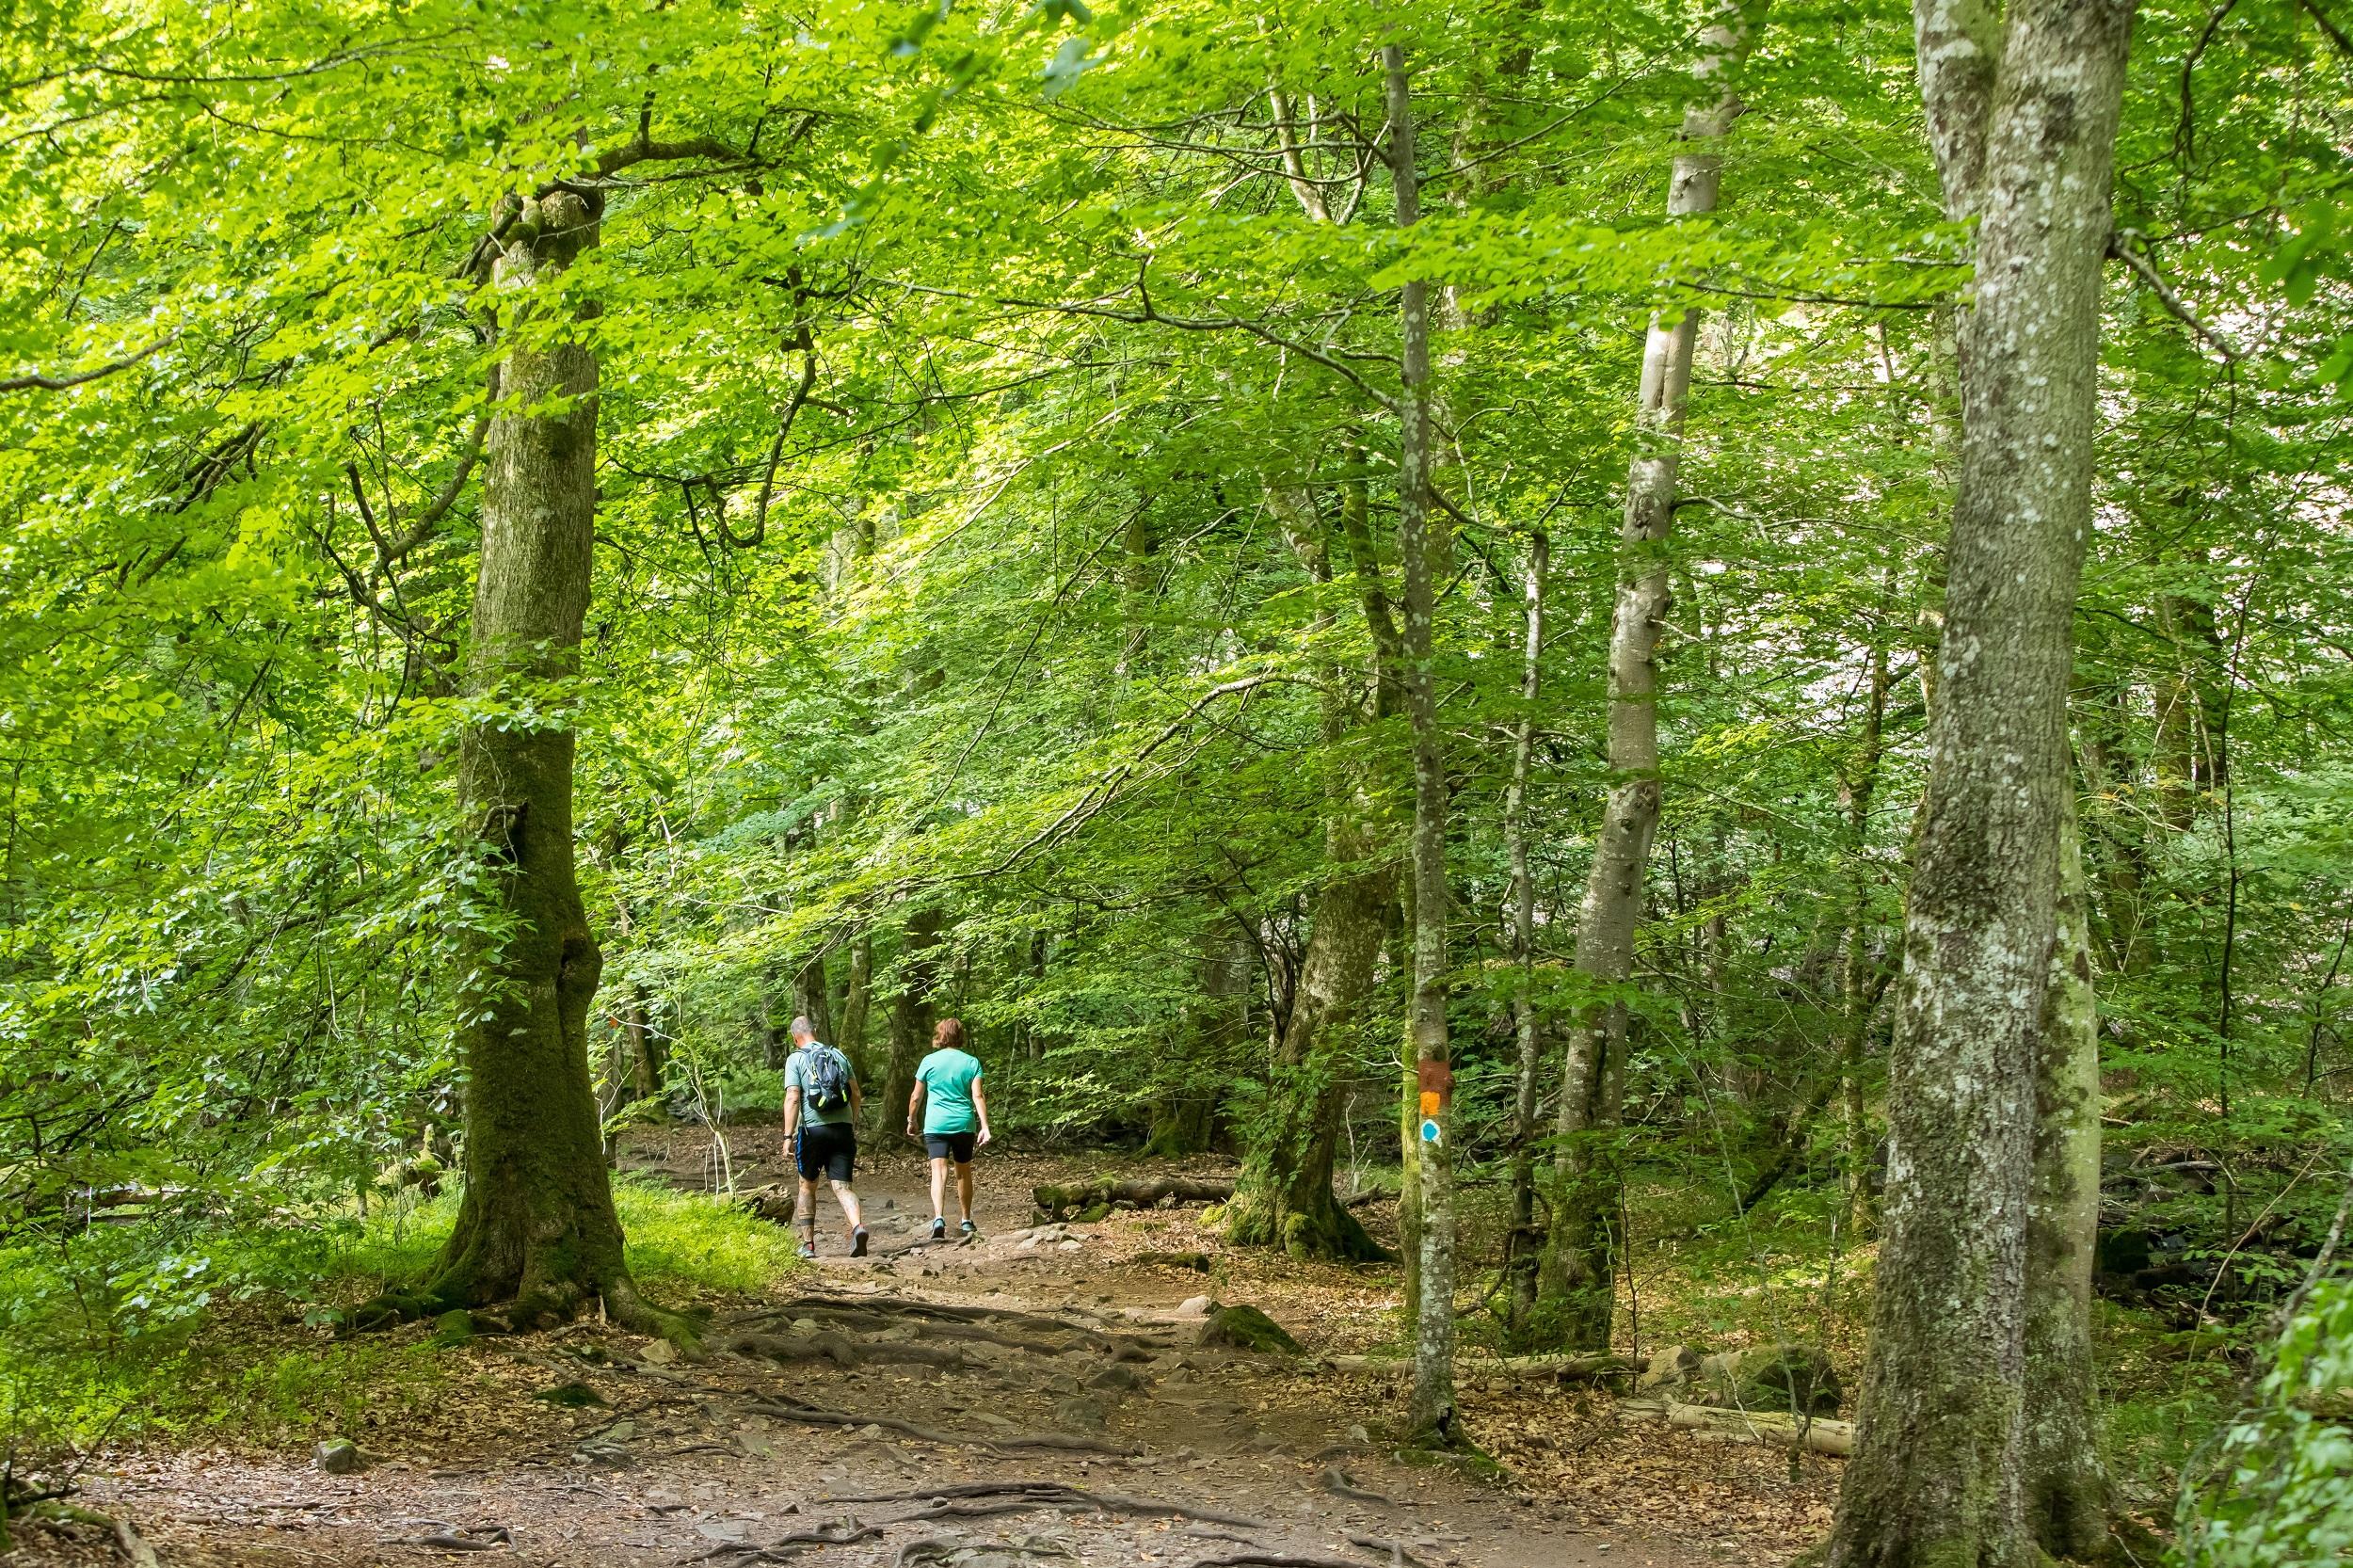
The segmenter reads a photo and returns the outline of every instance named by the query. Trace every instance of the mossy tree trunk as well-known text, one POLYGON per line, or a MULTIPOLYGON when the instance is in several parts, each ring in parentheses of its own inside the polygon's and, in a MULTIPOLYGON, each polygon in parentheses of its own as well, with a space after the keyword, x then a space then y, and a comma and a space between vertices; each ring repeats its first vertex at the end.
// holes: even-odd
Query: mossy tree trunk
MULTIPOLYGON (((1615 1163, 1595 1148, 1619 1118, 1613 1085, 1622 1082, 1627 1008, 1615 992, 1630 976, 1648 861, 1662 806, 1657 715, 1657 646, 1672 596, 1665 552, 1678 492, 1681 443, 1701 312, 1687 307, 1672 325, 1662 316, 1653 320, 1644 355, 1637 421, 1638 450, 1629 468, 1609 659, 1608 755, 1612 778, 1580 911, 1572 968, 1598 994, 1579 1006, 1569 1027, 1550 1185, 1552 1216, 1538 1276, 1538 1303, 1532 1318, 1555 1342, 1570 1349, 1607 1349, 1614 1311, 1614 1216, 1619 1208, 1615 1163)), ((1724 79, 1748 56, 1760 7, 1723 8, 1704 33, 1694 78, 1706 97, 1687 110, 1681 133, 1687 147, 1673 163, 1667 207, 1671 218, 1713 211, 1721 180, 1719 145, 1741 108, 1724 79)))
MULTIPOLYGON (((1319 893, 1290 1014, 1273 1064, 1266 1096, 1226 1217, 1226 1238, 1235 1244, 1276 1247, 1296 1257, 1370 1259, 1386 1256, 1353 1214, 1337 1201, 1333 1189, 1340 1119, 1359 1004, 1369 990, 1383 938, 1391 878, 1386 870, 1357 870, 1338 875, 1319 893)), ((1338 865, 1360 856, 1366 845, 1343 827, 1327 835, 1327 847, 1338 865)))
POLYGON ((1962 426, 1925 794, 1917 833, 1888 1097, 1889 1179, 1857 1439, 1827 1550, 1828 1568, 1921 1568, 2032 1561, 2023 1483, 2030 1216, 2037 1132, 2037 1065, 2059 917, 2074 603, 2091 520, 2102 269, 2112 229, 2109 196, 2132 10, 2131 0, 2016 0, 2001 13, 1978 0, 1922 0, 1915 12, 1923 100, 1949 219, 1977 221, 1976 295, 1960 334, 1962 426))
POLYGON ((2028 1527, 2041 1550, 2064 1560, 2091 1563, 2106 1554, 2112 1497, 2100 1423, 2091 1340, 2091 1306, 2101 1176, 2101 1100, 2097 1009, 2091 961, 2088 888, 2080 851, 2076 801, 2062 800, 2057 934, 2036 1058, 2034 1161, 2027 1235, 2022 1475, 2028 1527))
MULTIPOLYGON (((1235 1196, 1226 1208, 1225 1237, 1234 1244, 1276 1247, 1299 1257, 1379 1258, 1386 1253, 1334 1196, 1332 1186, 1357 1011, 1372 985, 1393 895, 1394 874, 1375 857, 1366 821, 1370 806, 1360 764, 1336 760, 1326 788, 1324 880, 1310 912, 1308 941, 1292 987, 1291 1006, 1273 1053, 1265 1103, 1252 1129, 1235 1196)), ((1300 488, 1268 482, 1268 501, 1301 563, 1319 584, 1332 581, 1332 552, 1312 497, 1300 488)), ((1329 757, 1358 721, 1359 710, 1344 690, 1348 670, 1335 666, 1321 696, 1319 726, 1329 757)), ((1342 532, 1364 529, 1361 488, 1352 484, 1342 493, 1342 532)), ((1377 650, 1385 644, 1386 612, 1376 584, 1365 588, 1377 650)), ((1375 714, 1383 712, 1383 664, 1376 650, 1375 714)), ((1377 572, 1368 553, 1357 555, 1359 573, 1377 572)))
MULTIPOLYGON (((467 1080, 465 1188, 454 1231, 421 1295, 429 1306, 476 1305, 513 1301, 520 1323, 566 1315, 597 1296, 624 1320, 648 1317, 627 1275, 588 1065, 586 1022, 602 964, 578 889, 573 843, 574 735, 545 717, 532 724, 481 722, 461 738, 458 798, 478 837, 484 917, 456 1043, 467 1080)), ((577 195, 564 190, 526 202, 503 229, 493 282, 512 299, 491 424, 466 693, 478 701, 529 691, 544 713, 573 679, 590 588, 596 489, 597 360, 567 322, 545 319, 522 292, 563 269, 596 240, 596 217, 577 195)))

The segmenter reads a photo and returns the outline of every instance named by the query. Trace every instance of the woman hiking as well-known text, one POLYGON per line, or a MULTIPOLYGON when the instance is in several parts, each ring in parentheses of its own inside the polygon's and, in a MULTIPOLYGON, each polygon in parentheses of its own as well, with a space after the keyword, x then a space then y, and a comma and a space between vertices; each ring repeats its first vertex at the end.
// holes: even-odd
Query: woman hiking
POLYGON ((967 1031, 959 1019, 947 1018, 936 1024, 932 1050, 918 1065, 908 1107, 906 1133, 915 1137, 920 1117, 931 1170, 931 1193, 934 1212, 931 1239, 945 1240, 944 1196, 948 1165, 954 1161, 962 1238, 970 1239, 978 1234, 972 1218, 974 1182, 971 1161, 976 1149, 991 1141, 981 1063, 966 1049, 967 1031))

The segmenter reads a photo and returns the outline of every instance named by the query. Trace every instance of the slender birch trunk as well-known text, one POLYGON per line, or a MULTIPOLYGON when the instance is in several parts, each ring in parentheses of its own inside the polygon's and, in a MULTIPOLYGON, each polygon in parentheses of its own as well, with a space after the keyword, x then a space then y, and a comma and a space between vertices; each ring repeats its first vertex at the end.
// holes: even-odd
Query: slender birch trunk
MULTIPOLYGON (((1412 733, 1415 789, 1411 851, 1414 893, 1413 979, 1409 1029, 1420 1100, 1419 1223, 1414 1383, 1408 1416, 1411 1430, 1430 1441, 1451 1442, 1455 1421, 1453 1307, 1455 1220, 1452 1182, 1451 1078, 1446 988, 1448 961, 1447 791, 1433 669, 1435 632, 1434 558, 1440 553, 1428 516, 1431 459, 1429 293, 1427 283, 1410 279, 1401 286, 1401 375, 1398 501, 1402 594, 1401 683, 1412 733)), ((1411 86, 1401 46, 1392 43, 1382 50, 1390 132, 1389 155, 1398 226, 1408 229, 1418 220, 1418 198, 1411 86)))
POLYGON ((1516 1342, 1526 1331, 1536 1296, 1539 1233, 1536 1222, 1535 1141, 1538 1134, 1542 1038, 1533 995, 1534 891, 1528 838, 1528 797, 1537 729, 1534 713, 1541 692, 1541 663, 1545 632, 1545 602, 1550 547, 1548 535, 1538 529, 1529 540, 1523 587, 1526 629, 1521 686, 1522 710, 1514 729, 1512 773, 1502 813, 1512 896, 1511 954, 1518 969, 1512 997, 1516 1051, 1510 1172, 1512 1228, 1508 1247, 1511 1273, 1507 1310, 1507 1336, 1516 1342))
POLYGON ((2090 525, 2102 268, 2111 228, 2109 196, 2132 10, 2131 0, 2014 0, 2003 16, 1980 0, 1916 0, 1921 89, 1949 217, 1977 219, 1975 297, 1960 333, 1962 428, 1926 790, 1906 923, 1906 967, 1890 1069, 1887 1207, 1857 1439, 1827 1551, 1829 1568, 2025 1563, 2034 1558, 2022 1475, 2037 1062, 2060 904, 2073 612, 2090 525))
POLYGON ((1871 812, 1882 760, 1884 722, 1890 681, 1886 648, 1876 639, 1868 655, 1866 704, 1857 757, 1844 786, 1850 836, 1849 905, 1842 985, 1840 1086, 1846 1145, 1846 1216, 1849 1228, 1859 1235, 1868 1234, 1877 1221, 1868 1179, 1874 1141, 1867 1111, 1863 1071, 1875 995, 1869 949, 1870 874, 1867 857, 1871 812))
MULTIPOLYGON (((1580 913, 1573 968, 1602 997, 1624 985, 1631 970, 1646 867, 1660 811, 1655 658, 1670 599, 1670 575, 1663 551, 1677 498, 1683 428, 1701 312, 1693 308, 1673 324, 1654 316, 1644 356, 1637 425, 1638 451, 1630 463, 1609 664, 1608 755, 1612 780, 1580 913)), ((1583 1002, 1570 1025, 1551 1181, 1552 1215, 1539 1279, 1540 1315, 1570 1348, 1607 1348, 1613 1318, 1615 1184, 1597 1170, 1592 1135, 1616 1122, 1618 1109, 1608 1086, 1621 1080, 1627 1008, 1620 999, 1583 1002)), ((1727 8, 1703 34, 1704 52, 1692 73, 1707 97, 1687 109, 1666 204, 1670 217, 1710 213, 1717 202, 1722 140, 1742 106, 1724 81, 1747 57, 1762 9, 1727 8)))

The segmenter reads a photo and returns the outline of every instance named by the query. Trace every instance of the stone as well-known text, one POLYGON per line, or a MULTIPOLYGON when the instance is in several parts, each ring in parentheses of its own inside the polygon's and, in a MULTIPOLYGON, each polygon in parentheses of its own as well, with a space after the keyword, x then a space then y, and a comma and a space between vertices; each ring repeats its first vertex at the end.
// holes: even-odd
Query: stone
POLYGON ((1678 1392, 1689 1386, 1698 1377, 1704 1359, 1701 1353, 1690 1347, 1678 1345, 1662 1348, 1650 1356, 1637 1381, 1637 1394, 1652 1395, 1678 1392))
POLYGON ((1100 1432, 1106 1424, 1106 1414, 1102 1406, 1093 1400, 1080 1395, 1059 1400, 1056 1406, 1057 1422, 1065 1428, 1087 1432, 1100 1432))
POLYGON ((1286 1331, 1257 1308, 1244 1304, 1218 1307, 1205 1321, 1197 1342, 1205 1347, 1228 1348, 1264 1353, 1299 1353, 1303 1347, 1286 1331))
POLYGON ((1368 1427, 1362 1422, 1350 1424, 1343 1433, 1344 1440, 1350 1444, 1361 1447, 1369 1447, 1372 1440, 1368 1427))
POLYGON ((1136 1389, 1142 1385, 1143 1378, 1131 1366, 1115 1361, 1086 1380, 1086 1386, 1096 1389, 1123 1391, 1136 1389))
POLYGON ((476 1331, 472 1315, 464 1309, 456 1309, 443 1313, 436 1319, 433 1341, 438 1347, 450 1348, 465 1344, 474 1337, 476 1331))
POLYGON ((315 1468, 331 1475, 344 1475, 355 1473, 361 1467, 361 1456, 356 1446, 349 1440, 338 1437, 319 1442, 315 1447, 312 1463, 315 1468))
POLYGON ((1203 1294, 1189 1298, 1182 1302, 1176 1309, 1176 1315, 1181 1318, 1205 1318, 1217 1309, 1217 1304, 1212 1297, 1203 1294))
POLYGON ((640 1359, 647 1365, 657 1367, 667 1367, 676 1364, 680 1358, 678 1348, 668 1340, 657 1339, 649 1343, 641 1353, 640 1359))

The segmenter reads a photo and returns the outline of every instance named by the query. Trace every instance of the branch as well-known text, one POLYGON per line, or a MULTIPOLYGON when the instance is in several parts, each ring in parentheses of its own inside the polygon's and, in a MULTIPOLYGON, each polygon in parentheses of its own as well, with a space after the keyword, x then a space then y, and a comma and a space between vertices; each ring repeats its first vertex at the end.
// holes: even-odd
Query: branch
MULTIPOLYGON (((1141 311, 1124 311, 1102 305, 1036 300, 1014 296, 986 296, 904 280, 880 280, 909 291, 981 303, 1142 324, 1157 324, 1192 331, 1240 330, 1316 362, 1347 379, 1385 410, 1395 412, 1399 400, 1372 386, 1337 357, 1281 335, 1258 323, 1241 317, 1195 318, 1170 316, 1159 311, 1144 293, 1141 311)), ((1380 356, 1361 356, 1392 363, 1380 356)))
POLYGON ((797 325, 795 345, 804 356, 803 373, 784 412, 767 456, 765 471, 759 494, 754 526, 749 535, 738 539, 726 521, 724 506, 714 513, 716 529, 723 543, 736 549, 753 549, 762 543, 776 481, 786 440, 801 408, 808 401, 817 372, 812 338, 805 319, 797 325))
POLYGON ((2137 229, 2117 229, 2110 236, 2107 254, 2124 263, 2151 290, 2169 312, 2214 347, 2228 363, 2234 365, 2246 358, 2244 351, 2228 337, 2201 320, 2135 245, 2144 243, 2137 229))
POLYGON ((84 371, 56 375, 29 373, 0 380, 0 392, 32 390, 61 391, 109 376, 136 365, 175 342, 179 334, 171 333, 124 358, 84 371))
POLYGON ((1045 847, 1065 837, 1111 803, 1120 787, 1143 762, 1220 697, 1252 691, 1263 685, 1290 679, 1280 674, 1267 673, 1221 683, 1203 694, 1133 756, 1103 774, 1071 807, 993 867, 955 876, 953 881, 998 875, 1016 865, 1034 849, 1045 847))

